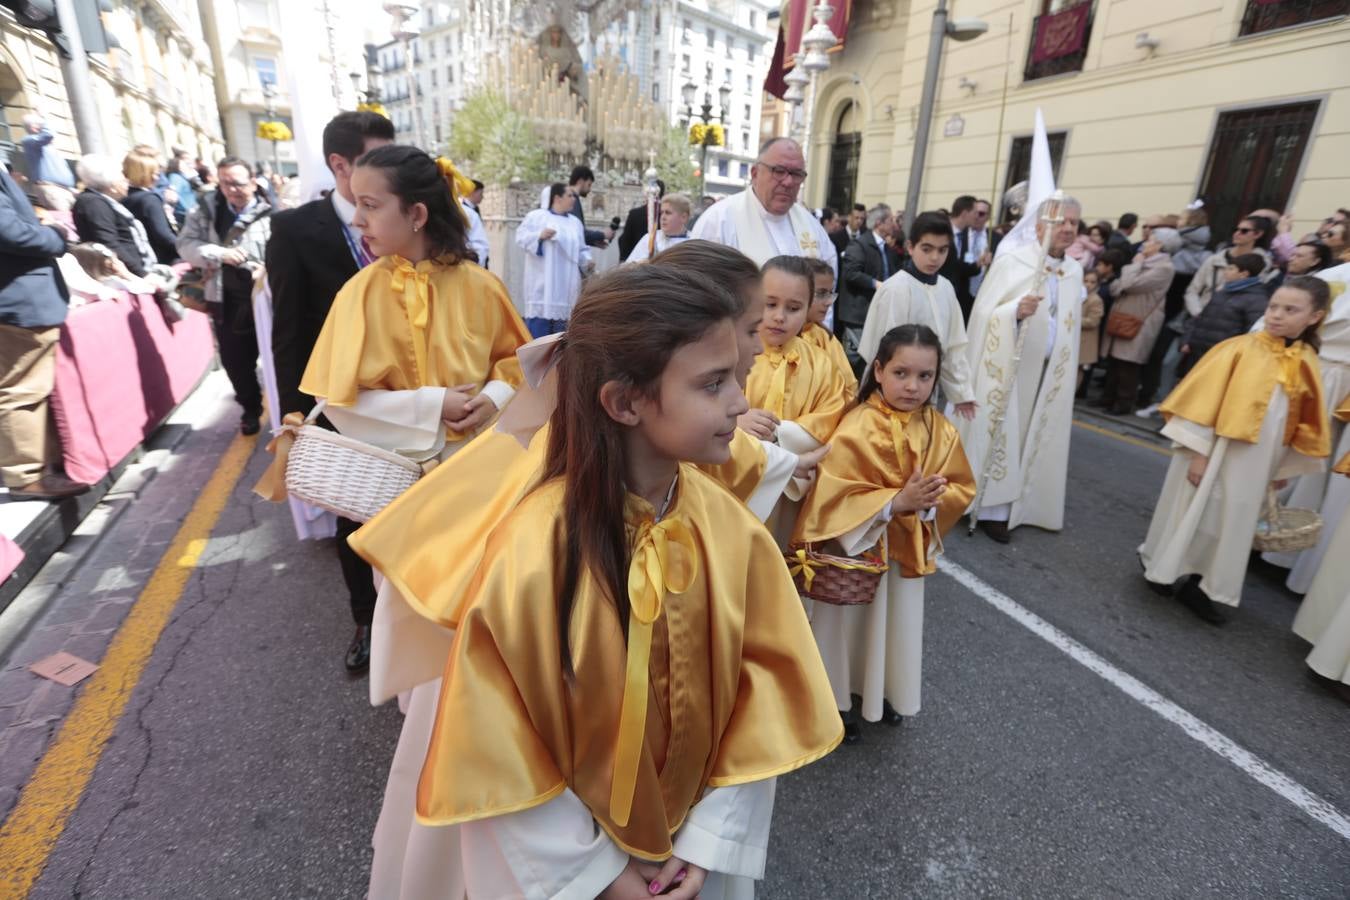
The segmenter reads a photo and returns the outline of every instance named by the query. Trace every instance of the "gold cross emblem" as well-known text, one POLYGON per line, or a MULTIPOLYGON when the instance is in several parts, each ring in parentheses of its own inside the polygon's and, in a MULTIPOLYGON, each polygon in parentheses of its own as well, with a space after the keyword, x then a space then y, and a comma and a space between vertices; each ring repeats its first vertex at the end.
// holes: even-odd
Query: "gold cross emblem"
POLYGON ((799 239, 799 245, 806 255, 810 257, 814 257, 818 256, 818 243, 814 238, 811 232, 804 230, 799 239))

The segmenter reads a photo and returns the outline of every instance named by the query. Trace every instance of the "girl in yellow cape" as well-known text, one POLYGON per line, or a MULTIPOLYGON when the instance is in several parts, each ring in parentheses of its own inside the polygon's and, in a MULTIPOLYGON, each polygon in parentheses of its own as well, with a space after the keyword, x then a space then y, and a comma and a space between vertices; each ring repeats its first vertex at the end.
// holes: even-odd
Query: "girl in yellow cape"
MULTIPOLYGON (((535 482, 545 460, 549 436, 548 420, 556 406, 557 335, 527 344, 518 351, 525 382, 495 424, 403 495, 351 538, 352 547, 382 574, 379 608, 397 612, 402 652, 397 671, 382 665, 371 672, 371 702, 382 703, 400 691, 408 691, 407 714, 395 753, 374 838, 369 894, 375 897, 454 895, 453 885, 459 884, 459 843, 456 829, 428 827, 415 823, 415 788, 429 739, 444 664, 470 594, 469 587, 487 549, 483 538, 511 513, 535 482)), ((759 347, 758 331, 764 304, 759 267, 737 250, 706 241, 687 241, 657 255, 647 264, 700 273, 732 290, 738 311, 734 326, 738 343, 737 382, 743 386, 759 347)), ((727 462, 699 466, 733 493, 761 520, 770 512, 791 479, 808 486, 823 450, 799 457, 737 429, 727 462)))
POLYGON ((777 548, 745 506, 693 464, 725 462, 745 400, 737 381, 736 299, 702 275, 649 266, 625 266, 589 282, 571 317, 557 367, 557 397, 541 480, 489 534, 448 664, 416 801, 419 822, 460 828, 462 873, 468 897, 559 896, 630 898, 649 895, 747 897, 763 872, 775 777, 828 754, 842 736, 822 667, 777 548))
POLYGON ((811 623, 845 727, 847 743, 860 740, 861 732, 852 708, 851 694, 860 694, 862 718, 895 726, 920 710, 924 577, 934 572, 942 538, 973 500, 975 481, 954 426, 930 403, 943 358, 939 338, 928 326, 908 324, 887 331, 863 379, 856 406, 845 415, 831 440, 831 451, 819 466, 817 482, 804 504, 793 537, 794 546, 835 542, 845 556, 858 556, 882 543, 890 564, 869 605, 846 607, 814 602, 811 623))
MULTIPOLYGON (((1311 676, 1350 703, 1350 516, 1342 516, 1329 543, 1293 623, 1293 631, 1314 646, 1306 661, 1311 676)), ((1350 476, 1350 451, 1341 457, 1333 468, 1331 477, 1350 476)), ((1335 416, 1343 422, 1350 422, 1350 396, 1336 409, 1335 416)))
POLYGON ((1158 593, 1173 596, 1205 622, 1219 626, 1226 621, 1214 603, 1238 606, 1252 543, 1268 486, 1293 476, 1321 471, 1330 452, 1328 417, 1324 407, 1317 354, 1319 325, 1329 306, 1328 284, 1314 277, 1298 276, 1289 279, 1271 296, 1263 330, 1228 339, 1207 352, 1159 408, 1167 423, 1161 432, 1174 442, 1173 457, 1146 538, 1138 551, 1148 583, 1158 593))
MULTIPOLYGON (((751 408, 741 419, 739 427, 758 439, 774 442, 795 454, 811 453, 825 446, 852 398, 848 382, 827 354, 799 336, 806 325, 813 296, 813 279, 808 261, 800 257, 780 256, 769 259, 763 266, 764 314, 759 334, 763 349, 756 358, 747 380, 746 395, 751 408)), ((783 498, 765 522, 782 547, 786 547, 805 486, 793 483, 785 491, 783 498)))
POLYGON ((857 391, 857 377, 849 361, 845 350, 839 339, 826 328, 824 323, 837 297, 835 286, 836 278, 833 267, 819 258, 804 258, 812 276, 813 292, 807 323, 801 333, 802 339, 825 352, 844 378, 851 394, 857 391))

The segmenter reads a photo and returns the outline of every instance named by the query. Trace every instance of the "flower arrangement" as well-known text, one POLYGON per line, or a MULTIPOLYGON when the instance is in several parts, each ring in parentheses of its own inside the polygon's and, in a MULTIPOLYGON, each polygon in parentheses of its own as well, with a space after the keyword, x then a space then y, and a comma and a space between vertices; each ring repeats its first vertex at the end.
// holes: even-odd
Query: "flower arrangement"
POLYGON ((258 123, 257 137, 264 140, 275 142, 293 141, 293 135, 290 128, 283 122, 277 121, 263 121, 258 123))
POLYGON ((724 146, 724 130, 722 125, 715 123, 711 124, 695 123, 689 128, 689 145, 694 146, 724 146))

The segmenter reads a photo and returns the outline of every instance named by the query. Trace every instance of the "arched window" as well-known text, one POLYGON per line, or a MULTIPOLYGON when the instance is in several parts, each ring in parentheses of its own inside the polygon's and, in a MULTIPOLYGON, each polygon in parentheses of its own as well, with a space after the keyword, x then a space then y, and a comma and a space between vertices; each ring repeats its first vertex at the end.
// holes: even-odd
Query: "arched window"
POLYGON ((854 201, 862 138, 860 131, 860 111, 855 103, 850 101, 844 105, 835 121, 834 134, 831 151, 825 205, 835 209, 847 211, 854 201))

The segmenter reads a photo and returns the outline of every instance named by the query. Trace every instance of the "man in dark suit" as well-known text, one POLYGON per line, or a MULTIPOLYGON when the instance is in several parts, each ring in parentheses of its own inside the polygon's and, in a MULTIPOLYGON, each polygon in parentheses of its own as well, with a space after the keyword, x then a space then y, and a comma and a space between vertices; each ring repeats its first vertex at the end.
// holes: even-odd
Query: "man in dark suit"
POLYGON ((68 292, 55 260, 67 251, 67 234, 62 228, 41 224, 26 195, 0 165, 0 476, 12 499, 59 499, 88 491, 88 486, 48 471, 49 457, 49 414, 47 400, 55 384, 57 342, 67 314, 68 292))
POLYGON ((968 262, 966 258, 969 240, 973 229, 981 225, 976 214, 977 198, 972 195, 962 195, 954 199, 950 213, 950 219, 956 239, 956 243, 938 273, 951 283, 955 292, 965 320, 969 321, 974 299, 970 287, 971 279, 980 274, 981 268, 979 261, 968 262))
MULTIPOLYGON (((370 112, 342 112, 324 128, 322 144, 326 161, 335 178, 336 188, 329 196, 274 215, 265 266, 273 303, 272 347, 281 412, 308 412, 316 401, 299 390, 300 380, 336 294, 358 269, 373 260, 359 231, 350 225, 356 210, 350 182, 355 160, 370 149, 394 142, 394 126, 386 117, 370 112)), ((376 597, 371 568, 347 545, 347 538, 361 524, 341 518, 337 519, 337 552, 349 593, 356 632, 345 658, 347 670, 358 673, 369 665, 370 629, 376 597)))
POLYGON ((821 210, 820 221, 831 241, 835 247, 838 256, 841 260, 850 240, 847 233, 845 218, 832 208, 826 207, 821 210))
MULTIPOLYGON (((620 260, 627 260, 640 239, 648 233, 649 229, 647 204, 645 202, 629 210, 619 237, 620 260)), ((659 190, 655 224, 659 229, 660 219, 660 199, 664 197, 666 190, 665 182, 657 178, 657 185, 659 190)))
MULTIPOLYGON (((581 201, 589 194, 595 178, 594 171, 585 165, 575 166, 570 174, 568 186, 574 201, 570 214, 579 219, 585 227, 585 216, 581 201)), ((603 231, 585 228, 585 240, 589 247, 605 248, 612 237, 612 231, 603 231)))
POLYGON ((867 211, 864 230, 847 245, 840 267, 840 294, 836 309, 835 329, 856 372, 860 372, 865 363, 858 355, 857 346, 872 298, 880 284, 900 269, 901 257, 888 241, 895 227, 895 216, 887 204, 879 204, 867 211))

